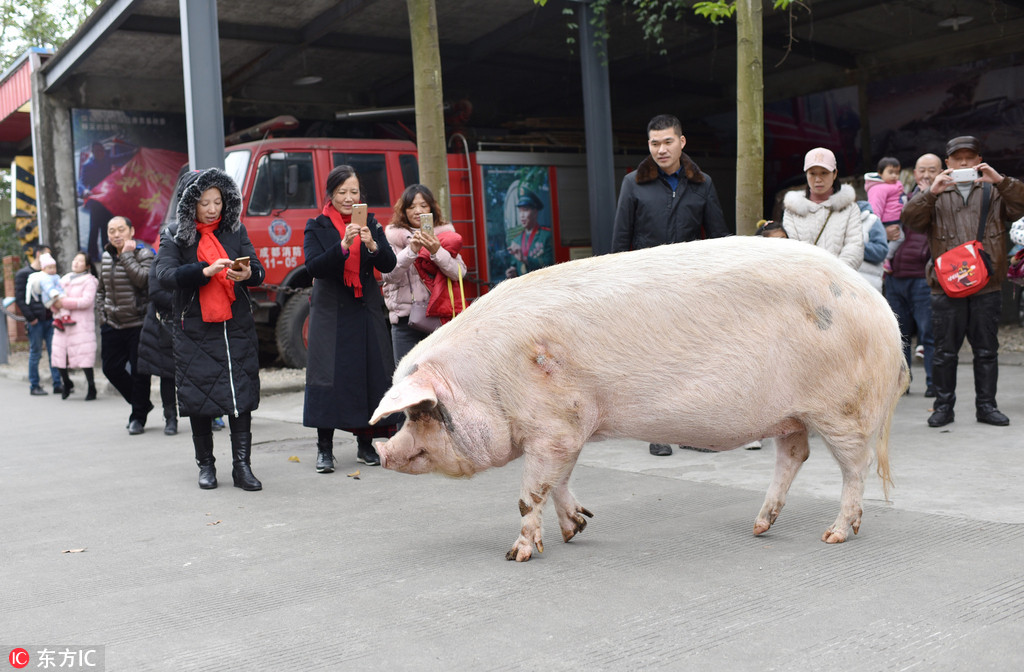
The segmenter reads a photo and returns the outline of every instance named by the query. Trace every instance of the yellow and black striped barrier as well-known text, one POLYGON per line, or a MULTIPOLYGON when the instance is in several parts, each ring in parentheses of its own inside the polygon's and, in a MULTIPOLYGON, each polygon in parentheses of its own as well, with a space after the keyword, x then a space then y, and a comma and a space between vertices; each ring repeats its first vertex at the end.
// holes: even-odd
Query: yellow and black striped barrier
POLYGON ((15 177, 15 226, 17 235, 23 251, 28 251, 30 246, 38 241, 39 233, 33 156, 16 156, 11 167, 15 177))

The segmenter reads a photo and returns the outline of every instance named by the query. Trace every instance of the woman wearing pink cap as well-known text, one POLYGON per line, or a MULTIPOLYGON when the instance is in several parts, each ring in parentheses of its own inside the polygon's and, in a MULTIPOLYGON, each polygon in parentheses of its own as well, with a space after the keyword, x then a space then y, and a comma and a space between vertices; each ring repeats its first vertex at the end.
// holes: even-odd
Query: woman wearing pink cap
POLYGON ((857 204, 853 188, 848 185, 837 186, 836 179, 838 174, 835 153, 825 148, 819 147, 809 151, 805 156, 804 169, 807 180, 807 187, 803 192, 793 191, 787 193, 783 201, 784 209, 782 224, 788 238, 808 242, 831 252, 856 270, 863 260, 864 248, 860 209, 857 204))

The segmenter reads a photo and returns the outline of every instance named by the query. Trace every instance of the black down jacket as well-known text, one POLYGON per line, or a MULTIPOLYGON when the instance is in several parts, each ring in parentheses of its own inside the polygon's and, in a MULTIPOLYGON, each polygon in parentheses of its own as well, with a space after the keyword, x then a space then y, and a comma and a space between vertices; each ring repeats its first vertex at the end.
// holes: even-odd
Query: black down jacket
POLYGON ((680 156, 683 176, 674 192, 660 175, 657 165, 650 156, 646 157, 635 171, 625 176, 622 182, 615 219, 611 252, 617 252, 647 248, 659 245, 726 236, 730 234, 712 179, 684 153, 680 156))
POLYGON ((156 262, 157 278, 162 286, 172 291, 172 313, 177 327, 173 331, 176 386, 180 413, 184 416, 203 416, 236 415, 258 408, 260 395, 258 345, 248 288, 263 283, 265 271, 240 220, 241 196, 233 180, 223 171, 210 169, 200 174, 183 193, 177 208, 177 224, 169 226, 162 234, 160 252, 156 262), (235 300, 232 305, 232 317, 224 322, 203 322, 198 290, 210 280, 202 273, 207 264, 197 259, 198 234, 195 222, 195 207, 203 192, 212 187, 218 188, 222 195, 223 207, 221 221, 215 234, 229 258, 250 257, 251 276, 247 281, 235 283, 235 300))
POLYGON ((137 366, 140 373, 165 378, 174 377, 173 329, 174 322, 172 306, 172 292, 160 285, 154 264, 150 272, 149 285, 149 303, 139 340, 137 366))

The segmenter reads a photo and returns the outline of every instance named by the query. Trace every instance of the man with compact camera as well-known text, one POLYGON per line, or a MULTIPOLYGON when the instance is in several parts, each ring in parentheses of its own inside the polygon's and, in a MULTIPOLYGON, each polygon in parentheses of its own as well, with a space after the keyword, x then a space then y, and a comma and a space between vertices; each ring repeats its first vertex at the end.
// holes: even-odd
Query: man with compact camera
POLYGON ((931 289, 932 325, 935 347, 932 378, 936 393, 934 411, 928 420, 929 427, 941 427, 954 421, 955 390, 959 351, 966 336, 973 350, 976 416, 979 422, 1000 426, 1009 425, 1009 418, 999 411, 996 402, 998 371, 998 329, 1001 312, 1001 286, 1007 275, 1008 223, 1024 215, 1024 184, 1014 178, 1002 175, 982 160, 980 142, 974 136, 958 136, 948 141, 946 148, 946 169, 936 176, 927 190, 919 191, 903 209, 901 220, 912 229, 927 234, 933 262, 928 266, 928 283, 931 289), (991 258, 993 268, 988 282, 977 293, 953 299, 944 292, 936 277, 933 264, 939 256, 960 245, 976 239, 983 212, 987 212, 982 245, 991 258))

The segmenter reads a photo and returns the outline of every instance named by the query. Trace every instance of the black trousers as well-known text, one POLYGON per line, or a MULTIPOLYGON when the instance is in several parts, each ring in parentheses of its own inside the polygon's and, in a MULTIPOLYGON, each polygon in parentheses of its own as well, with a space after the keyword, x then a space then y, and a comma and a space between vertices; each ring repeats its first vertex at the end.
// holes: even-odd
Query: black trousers
POLYGON ((955 392, 958 361, 958 354, 966 337, 972 348, 976 399, 976 409, 985 411, 997 408, 996 397, 998 374, 998 329, 1002 306, 1001 292, 991 292, 957 299, 951 298, 944 293, 932 294, 932 323, 935 348, 933 363, 933 382, 937 393, 934 410, 952 410, 956 400, 955 392))
POLYGON ((137 420, 145 426, 148 413, 153 407, 150 401, 150 376, 137 373, 137 362, 139 339, 142 326, 118 329, 106 324, 101 327, 102 369, 104 375, 131 406, 132 410, 129 420, 137 420))

